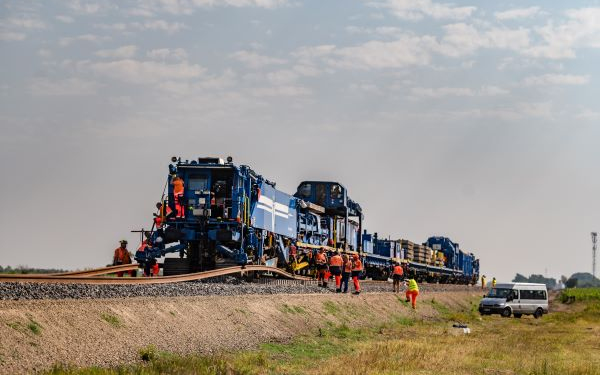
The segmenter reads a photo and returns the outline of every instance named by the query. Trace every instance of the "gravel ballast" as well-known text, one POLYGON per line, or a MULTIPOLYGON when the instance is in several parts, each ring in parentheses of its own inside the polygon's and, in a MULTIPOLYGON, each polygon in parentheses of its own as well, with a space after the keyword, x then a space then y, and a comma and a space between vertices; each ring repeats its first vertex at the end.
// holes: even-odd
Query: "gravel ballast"
MULTIPOLYGON (((323 288, 311 283, 306 285, 287 283, 289 284, 266 284, 245 282, 235 278, 230 278, 224 282, 188 282, 161 284, 119 285, 69 284, 53 284, 12 282, 0 283, 0 300, 27 300, 50 299, 87 299, 110 298, 208 296, 267 295, 278 294, 312 294, 335 293, 334 284, 329 282, 329 288, 323 288)), ((459 285, 422 284, 419 288, 426 291, 471 291, 476 288, 459 285)), ((392 288, 391 283, 375 282, 361 282, 362 293, 377 292, 390 292, 392 288)), ((350 285, 351 292, 354 286, 350 285)))

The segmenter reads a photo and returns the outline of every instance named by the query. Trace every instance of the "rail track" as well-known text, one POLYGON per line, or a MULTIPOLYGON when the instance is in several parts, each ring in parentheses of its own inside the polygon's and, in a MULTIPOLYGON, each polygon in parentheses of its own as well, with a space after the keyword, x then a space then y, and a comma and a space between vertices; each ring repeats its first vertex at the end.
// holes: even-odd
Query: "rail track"
POLYGON ((135 265, 126 265, 100 268, 86 271, 80 271, 57 274, 4 274, 0 275, 0 283, 5 282, 42 283, 94 284, 161 284, 203 280, 217 277, 241 275, 247 275, 252 272, 267 273, 274 276, 299 283, 314 283, 313 279, 301 276, 294 275, 274 267, 254 265, 228 267, 209 271, 170 276, 146 277, 118 277, 100 276, 122 271, 135 270, 139 266, 135 265))

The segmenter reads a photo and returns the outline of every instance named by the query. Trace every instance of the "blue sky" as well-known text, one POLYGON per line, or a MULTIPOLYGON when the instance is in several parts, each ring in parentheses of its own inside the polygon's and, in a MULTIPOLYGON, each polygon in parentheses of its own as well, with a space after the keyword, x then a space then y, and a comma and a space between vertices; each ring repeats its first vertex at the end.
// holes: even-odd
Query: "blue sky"
POLYGON ((369 230, 422 242, 431 234, 446 234, 481 256, 484 272, 507 279, 516 272, 558 275, 591 269, 589 231, 600 229, 600 213, 597 195, 600 179, 594 169, 599 156, 598 60, 600 49, 600 5, 598 1, 438 2, 429 0, 329 1, 251 0, 167 0, 159 1, 7 1, 0 6, 0 171, 5 177, 0 182, 0 226, 5 243, 0 247, 1 263, 73 267, 95 266, 109 260, 111 251, 121 237, 135 238, 128 231, 148 224, 154 202, 158 201, 170 156, 232 155, 237 162, 249 164, 291 193, 301 179, 340 179, 366 210, 369 230))

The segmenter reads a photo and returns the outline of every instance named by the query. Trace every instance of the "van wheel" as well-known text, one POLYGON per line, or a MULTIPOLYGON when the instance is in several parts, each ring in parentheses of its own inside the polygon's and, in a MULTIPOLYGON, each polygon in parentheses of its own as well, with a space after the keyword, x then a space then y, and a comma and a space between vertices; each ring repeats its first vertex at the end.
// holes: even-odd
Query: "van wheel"
POLYGON ((501 316, 507 318, 511 316, 511 309, 508 307, 507 307, 502 311, 501 316))
POLYGON ((513 318, 521 318, 522 316, 522 314, 520 313, 516 313, 512 315, 515 317, 513 318))
POLYGON ((537 319, 541 318, 543 314, 543 310, 540 308, 538 308, 533 315, 535 319, 537 319))

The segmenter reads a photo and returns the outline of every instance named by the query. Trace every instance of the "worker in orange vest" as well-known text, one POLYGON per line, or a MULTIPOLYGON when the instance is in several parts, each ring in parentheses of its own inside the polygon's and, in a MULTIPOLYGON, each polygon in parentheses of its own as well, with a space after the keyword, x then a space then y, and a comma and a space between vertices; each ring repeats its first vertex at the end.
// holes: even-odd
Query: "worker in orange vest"
POLYGON ((412 301, 412 308, 416 310, 416 303, 417 297, 419 294, 419 290, 418 285, 415 279, 411 278, 408 282, 408 287, 406 293, 406 302, 412 301))
POLYGON ((352 277, 355 290, 355 291, 352 293, 357 295, 360 294, 360 288, 359 277, 363 269, 362 261, 360 259, 358 254, 353 254, 352 269, 352 277))
POLYGON ((184 181, 179 176, 175 175, 171 181, 171 185, 173 185, 173 196, 174 194, 176 213, 177 211, 176 218, 180 218, 184 216, 184 209, 182 200, 184 193, 184 181))
POLYGON ((348 285, 352 270, 352 262, 347 254, 343 254, 342 259, 342 283, 344 287, 343 288, 343 293, 348 293, 348 285))
MULTIPOLYGON (((119 248, 115 249, 113 259, 113 266, 125 264, 130 264, 132 263, 130 255, 127 249, 127 244, 129 243, 125 240, 121 240, 119 248)), ((119 271, 121 272, 117 272, 117 277, 123 277, 123 271, 119 271)))
MULTIPOLYGON (((148 277, 149 276, 158 276, 159 270, 159 266, 155 259, 153 259, 150 261, 145 262, 144 271, 144 276, 148 277)), ((138 247, 137 251, 140 252, 144 252, 149 247, 151 243, 149 239, 145 239, 147 240, 142 241, 141 245, 138 247)))
POLYGON ((393 272, 392 276, 393 280, 393 289, 394 293, 399 293, 400 291, 400 282, 403 278, 404 271, 400 263, 396 262, 393 268, 393 272))
POLYGON ((315 256, 315 261, 317 269, 317 273, 318 285, 323 287, 327 287, 327 280, 325 277, 328 268, 327 263, 327 257, 325 253, 325 249, 323 246, 315 256))
POLYGON ((156 205, 158 212, 153 214, 155 218, 154 221, 156 228, 161 228, 162 224, 170 218, 174 216, 172 210, 168 205, 164 206, 161 202, 157 202, 156 205))
POLYGON ((331 274, 334 276, 335 280, 336 288, 336 292, 339 293, 341 292, 341 278, 343 261, 341 256, 340 255, 339 251, 338 251, 330 258, 330 262, 329 262, 331 274))

